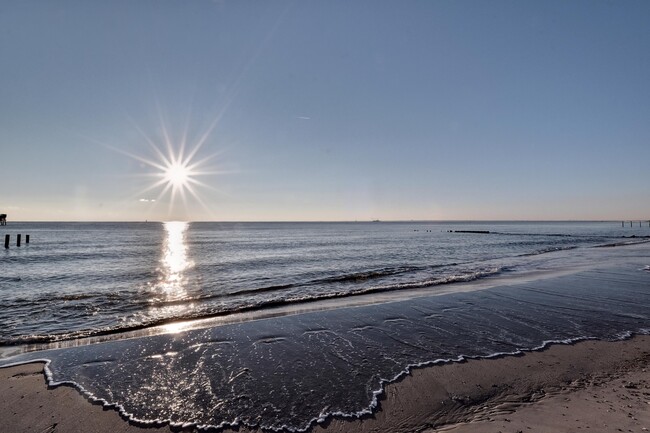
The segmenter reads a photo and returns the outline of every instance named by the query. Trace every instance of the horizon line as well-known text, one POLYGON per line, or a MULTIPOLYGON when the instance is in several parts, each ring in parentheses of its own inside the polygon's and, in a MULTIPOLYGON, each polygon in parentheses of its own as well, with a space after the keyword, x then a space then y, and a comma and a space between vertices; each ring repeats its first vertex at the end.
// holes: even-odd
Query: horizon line
POLYGON ((13 223, 156 223, 173 222, 177 221, 181 222, 202 223, 484 223, 488 222, 492 223, 507 222, 528 222, 532 223, 539 222, 609 222, 640 223, 650 222, 650 219, 633 219, 626 218, 624 219, 396 219, 392 220, 372 219, 340 220, 177 220, 173 219, 167 220, 101 220, 19 220, 11 221, 5 227, 9 226, 13 223))

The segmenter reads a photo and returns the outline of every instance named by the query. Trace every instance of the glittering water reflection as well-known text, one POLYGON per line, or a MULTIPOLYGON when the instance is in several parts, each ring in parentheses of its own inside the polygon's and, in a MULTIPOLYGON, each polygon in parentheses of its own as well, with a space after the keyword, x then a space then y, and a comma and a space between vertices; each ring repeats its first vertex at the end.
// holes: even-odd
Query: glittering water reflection
POLYGON ((187 282, 184 273, 187 269, 193 266, 193 262, 188 259, 187 250, 187 246, 185 240, 186 232, 189 225, 187 222, 179 222, 176 221, 164 223, 166 237, 162 255, 159 280, 154 287, 154 291, 156 295, 154 301, 173 301, 183 299, 187 297, 187 282))

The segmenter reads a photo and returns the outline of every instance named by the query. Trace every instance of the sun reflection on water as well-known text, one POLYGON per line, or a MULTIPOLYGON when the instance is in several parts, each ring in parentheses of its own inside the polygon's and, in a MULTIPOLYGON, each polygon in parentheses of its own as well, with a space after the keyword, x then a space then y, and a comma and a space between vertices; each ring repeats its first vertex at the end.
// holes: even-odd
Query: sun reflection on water
POLYGON ((188 259, 185 238, 186 233, 189 223, 175 221, 164 223, 166 237, 164 245, 160 271, 161 275, 160 279, 155 287, 156 294, 160 296, 159 301, 170 301, 183 299, 187 297, 186 282, 184 271, 193 266, 193 262, 188 259))

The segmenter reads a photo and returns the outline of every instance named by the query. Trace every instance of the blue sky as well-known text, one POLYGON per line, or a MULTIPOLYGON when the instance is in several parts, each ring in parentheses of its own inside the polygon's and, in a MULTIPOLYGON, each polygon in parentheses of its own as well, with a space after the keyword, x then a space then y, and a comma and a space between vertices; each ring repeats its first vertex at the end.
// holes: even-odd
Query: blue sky
POLYGON ((650 3, 646 1, 174 1, 71 1, 9 2, 0 7, 0 210, 15 220, 264 220, 471 219, 650 219, 650 168, 650 3), (196 147, 191 163, 204 161, 190 173, 194 195, 179 183, 174 198, 165 183, 149 188, 165 175, 160 158, 153 146, 177 156, 184 142, 185 158, 196 147))

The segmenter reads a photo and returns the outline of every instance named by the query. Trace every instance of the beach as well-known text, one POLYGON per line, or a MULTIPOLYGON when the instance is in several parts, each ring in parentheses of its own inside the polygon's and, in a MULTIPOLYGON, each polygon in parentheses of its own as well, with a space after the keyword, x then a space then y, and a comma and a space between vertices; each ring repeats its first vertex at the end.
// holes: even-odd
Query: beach
MULTIPOLYGON (((487 234, 424 233, 411 230, 409 225, 395 223, 384 230, 375 225, 250 225, 244 233, 220 232, 218 226, 143 227, 93 225, 91 231, 107 239, 116 227, 128 234, 157 239, 161 242, 126 251, 121 240, 96 257, 71 247, 66 257, 74 257, 80 267, 96 261, 98 273, 64 275, 59 262, 49 260, 44 247, 11 253, 12 273, 4 277, 11 307, 2 311, 4 324, 0 354, 4 415, 9 431, 125 431, 129 429, 244 432, 301 431, 419 432, 440 430, 525 431, 526 424, 547 431, 572 431, 586 424, 596 431, 614 425, 629 429, 644 428, 646 368, 650 337, 650 242, 622 237, 615 231, 598 234, 603 225, 503 225, 504 231, 487 234), (142 272, 140 286, 131 282, 133 258, 142 250, 152 256, 161 247, 164 253, 155 272, 142 272), (368 241, 376 243, 368 257, 384 260, 382 268, 364 258, 351 266, 346 255, 368 241), (208 251, 217 240, 241 253, 235 256, 238 272, 229 269, 234 258, 214 249, 211 256, 196 255, 193 250, 208 251), (297 251, 281 257, 289 244, 327 257, 327 262, 302 261, 297 251), (48 288, 53 273, 65 281, 80 281, 67 293, 48 288), (354 243, 328 245, 333 236, 340 241, 355 235, 354 243), (568 423, 548 414, 563 411, 574 420, 568 423), (408 251, 397 256, 387 245, 408 246, 408 251), (23 270, 34 262, 38 277, 27 277, 23 270), (269 256, 269 245, 254 238, 277 239, 269 256), (433 257, 420 257, 421 248, 428 248, 433 257), (464 254, 462 263, 447 253, 464 254), (81 280, 95 289, 82 291, 81 280), (478 262, 474 257, 479 252, 487 256, 478 262), (128 287, 127 291, 109 292, 117 287, 128 287)), ((137 263, 145 271, 148 259, 137 263)))
POLYGON ((650 60, 650 1, 572 1, 292 1, 156 0, 109 2, 58 1, 2 2, 0 141, 3 187, 0 196, 0 388, 0 433, 186 432, 199 433, 407 433, 642 432, 650 430, 650 203, 644 186, 650 182, 650 60))
POLYGON ((505 1, 197 1, 157 0, 110 2, 61 1, 4 2, 1 7, 0 142, 3 187, 0 196, 0 388, 0 433, 186 432, 199 433, 378 433, 642 432, 650 429, 650 202, 644 187, 650 180, 650 60, 650 1, 513 2, 505 1))
MULTIPOLYGON (((552 345, 544 350, 493 359, 472 360, 416 369, 399 381, 388 385, 375 414, 356 420, 334 419, 309 430, 315 432, 428 432, 445 431, 458 433, 540 431, 569 432, 587 430, 592 432, 631 431, 648 431, 650 425, 650 336, 636 336, 627 340, 614 342, 584 341, 569 345, 552 345)), ((90 403, 71 386, 46 387, 42 362, 0 369, 0 392, 3 396, 0 411, 3 432, 168 432, 173 430, 166 426, 144 428, 128 422, 113 409, 90 403)), ((225 431, 260 431, 240 428, 225 431)))

